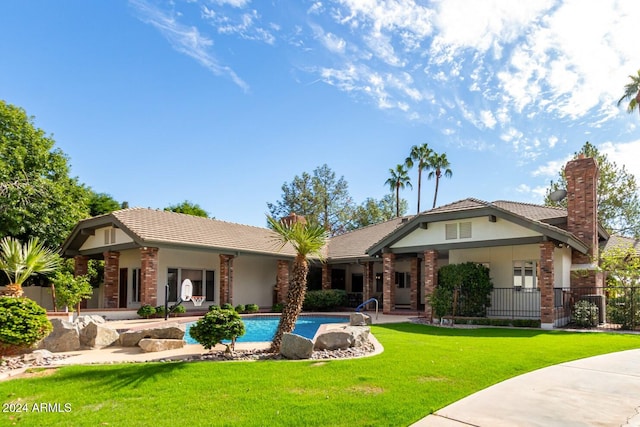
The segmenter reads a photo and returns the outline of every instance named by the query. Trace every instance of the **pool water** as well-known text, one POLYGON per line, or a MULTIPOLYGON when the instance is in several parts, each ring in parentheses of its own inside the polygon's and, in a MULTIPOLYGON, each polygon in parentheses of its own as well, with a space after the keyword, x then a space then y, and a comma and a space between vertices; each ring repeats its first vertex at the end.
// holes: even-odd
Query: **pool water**
MULTIPOLYGON (((235 342, 270 342, 275 334, 280 318, 279 316, 269 316, 267 317, 246 317, 242 319, 245 325, 245 334, 237 338, 235 342)), ((346 317, 316 316, 300 316, 297 321, 293 333, 300 335, 309 339, 313 339, 320 325, 330 323, 346 323, 350 320, 346 317)), ((184 339, 189 344, 198 344, 191 336, 189 333, 190 326, 196 322, 188 323, 184 339)))

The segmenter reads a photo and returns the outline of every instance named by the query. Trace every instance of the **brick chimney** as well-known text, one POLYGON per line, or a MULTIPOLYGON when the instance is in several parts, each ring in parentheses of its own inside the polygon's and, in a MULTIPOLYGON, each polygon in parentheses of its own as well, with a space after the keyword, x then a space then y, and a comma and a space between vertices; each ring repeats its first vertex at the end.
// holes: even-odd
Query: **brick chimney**
POLYGON ((587 254, 582 254, 574 251, 572 262, 576 264, 590 264, 596 262, 599 256, 598 245, 598 223, 597 186, 599 171, 595 158, 586 158, 582 155, 576 159, 568 162, 565 168, 565 174, 567 185, 567 206, 568 216, 567 229, 586 244, 589 248, 587 254))
POLYGON ((304 216, 298 215, 295 213, 290 213, 290 215, 285 217, 281 218, 281 222, 285 225, 290 226, 296 223, 306 224, 306 219, 304 216))

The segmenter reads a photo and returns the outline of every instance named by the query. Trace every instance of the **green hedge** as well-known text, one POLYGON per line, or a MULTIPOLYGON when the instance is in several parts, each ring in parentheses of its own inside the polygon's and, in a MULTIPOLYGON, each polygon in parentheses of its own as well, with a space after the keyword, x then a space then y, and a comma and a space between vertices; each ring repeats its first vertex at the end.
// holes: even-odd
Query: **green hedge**
POLYGON ((330 289, 330 290, 307 291, 303 305, 303 310, 308 311, 331 311, 346 305, 347 299, 346 291, 330 289))

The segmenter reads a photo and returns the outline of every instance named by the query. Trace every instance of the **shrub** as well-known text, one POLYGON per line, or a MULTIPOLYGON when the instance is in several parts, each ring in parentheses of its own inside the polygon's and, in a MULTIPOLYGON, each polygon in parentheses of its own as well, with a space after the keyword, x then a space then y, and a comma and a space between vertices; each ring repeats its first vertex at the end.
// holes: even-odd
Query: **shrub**
POLYGON ((164 317, 165 313, 165 309, 164 305, 161 305, 154 308, 155 312, 154 315, 157 317, 164 317))
POLYGON ((594 327, 598 325, 599 321, 599 309, 594 303, 584 300, 577 302, 574 306, 572 317, 573 322, 576 326, 581 327, 594 327))
POLYGON ((172 311, 170 312, 176 316, 179 314, 183 314, 186 313, 186 307, 183 305, 176 305, 178 306, 174 307, 172 311))
POLYGON ((46 310, 40 306, 34 301, 28 298, 0 297, 0 358, 6 355, 13 354, 28 348, 48 335, 52 330, 52 323, 47 319, 46 310))
POLYGON ((245 326, 239 314, 234 309, 221 309, 210 311, 206 314, 190 328, 190 335, 207 349, 210 349, 224 340, 230 340, 232 344, 226 344, 226 353, 234 348, 236 338, 245 334, 245 326))
POLYGON ((454 296, 457 290, 457 303, 455 309, 455 315, 465 317, 485 317, 487 308, 490 304, 490 293, 493 288, 488 268, 480 264, 472 262, 468 262, 460 264, 452 264, 441 267, 438 273, 438 284, 432 295, 428 298, 437 317, 454 314, 453 304, 454 296))
POLYGON ((93 294, 93 289, 89 281, 89 277, 85 275, 75 277, 72 272, 64 270, 57 271, 55 276, 50 280, 55 288, 56 304, 59 306, 67 306, 69 310, 77 309, 79 315, 80 307, 80 302, 84 299, 90 299, 93 294))
POLYGON ((235 307, 235 311, 239 313, 244 313, 246 310, 245 305, 241 304, 240 304, 235 307))
POLYGON ((280 313, 283 311, 284 305, 283 303, 277 303, 272 306, 271 311, 275 313, 280 313))
POLYGON ((144 317, 148 319, 148 318, 156 313, 156 309, 152 306, 148 304, 144 305, 143 305, 137 310, 137 314, 141 317, 144 317))
POLYGON ((326 290, 310 291, 306 293, 303 305, 303 309, 307 311, 330 311, 345 305, 347 300, 346 291, 330 289, 326 290))
POLYGON ((208 307, 208 311, 220 310, 220 306, 215 304, 213 304, 208 307))
POLYGON ((257 313, 259 310, 259 306, 255 304, 247 304, 245 307, 245 311, 248 313, 257 313))
POLYGON ((226 310, 234 310, 234 307, 229 303, 223 303, 220 308, 226 310))

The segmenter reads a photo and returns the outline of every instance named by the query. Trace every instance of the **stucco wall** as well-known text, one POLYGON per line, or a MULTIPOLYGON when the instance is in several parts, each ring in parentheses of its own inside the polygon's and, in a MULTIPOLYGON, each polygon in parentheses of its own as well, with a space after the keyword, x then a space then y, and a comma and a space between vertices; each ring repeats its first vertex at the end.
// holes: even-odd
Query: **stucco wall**
POLYGON ((94 235, 89 236, 83 244, 80 249, 85 250, 97 248, 107 246, 114 244, 119 244, 133 242, 133 239, 120 229, 115 229, 115 241, 105 246, 105 230, 112 230, 112 227, 106 227, 102 228, 96 229, 94 235))
POLYGON ((261 307, 271 307, 273 300, 273 290, 276 283, 277 267, 277 259, 269 257, 262 257, 246 255, 242 255, 233 259, 233 305, 255 303, 261 307))

